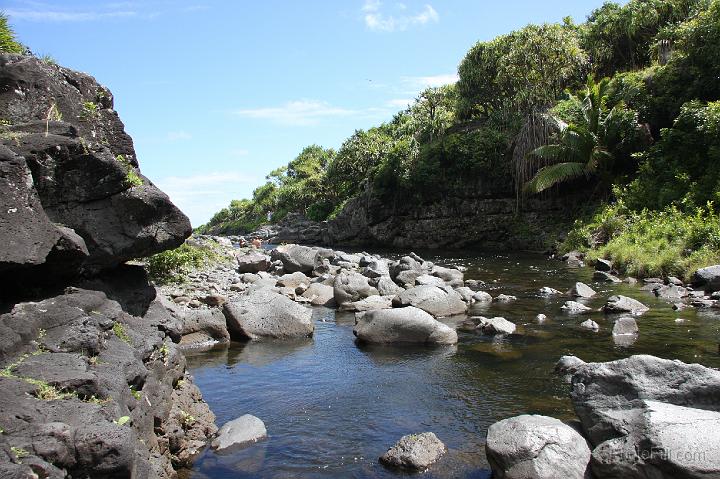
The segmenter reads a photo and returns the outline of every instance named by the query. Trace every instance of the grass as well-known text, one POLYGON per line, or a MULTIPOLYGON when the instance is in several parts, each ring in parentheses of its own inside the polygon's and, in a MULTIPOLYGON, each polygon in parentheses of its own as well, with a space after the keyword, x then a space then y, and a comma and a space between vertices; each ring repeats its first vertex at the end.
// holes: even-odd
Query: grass
POLYGON ((131 344, 130 338, 126 331, 125 331, 124 327, 121 323, 115 322, 113 325, 112 330, 115 335, 116 336, 123 341, 129 344, 131 344))
POLYGON ((135 171, 133 166, 125 156, 120 154, 116 156, 116 161, 122 165, 125 170, 126 176, 124 182, 127 187, 142 186, 144 183, 142 179, 135 171))
POLYGON ((29 456, 30 454, 28 451, 20 447, 17 447, 13 446, 10 448, 12 453, 16 458, 18 460, 20 460, 29 456))
POLYGON ((87 101, 82 103, 82 111, 79 116, 80 121, 90 121, 99 118, 100 112, 100 108, 95 102, 87 101))
POLYGON ((586 252, 591 262, 598 258, 610 259, 621 272, 636 277, 663 277, 674 276, 688 280, 698 268, 720 263, 720 216, 715 212, 712 203, 703 208, 696 208, 689 213, 672 206, 660 211, 645 210, 638 212, 627 210, 621 201, 614 205, 605 206, 588 221, 577 223, 561 248, 565 251, 578 250, 586 252))
POLYGON ((187 412, 181 409, 180 414, 180 423, 183 428, 188 428, 192 427, 195 423, 196 422, 196 418, 195 418, 187 412))

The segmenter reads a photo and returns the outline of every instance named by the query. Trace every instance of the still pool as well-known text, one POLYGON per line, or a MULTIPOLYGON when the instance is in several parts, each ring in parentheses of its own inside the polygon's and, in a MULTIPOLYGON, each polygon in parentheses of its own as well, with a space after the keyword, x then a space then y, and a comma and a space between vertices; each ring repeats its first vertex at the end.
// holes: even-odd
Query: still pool
MULTIPOLYGON (((586 361, 606 361, 644 353, 719 368, 720 311, 672 310, 671 305, 632 285, 594 284, 590 268, 573 269, 560 262, 535 255, 425 257, 441 265, 467 266, 466 278, 486 281, 486 290, 495 296, 501 293, 517 296, 517 301, 505 304, 494 303, 470 310, 472 315, 501 316, 520 325, 518 334, 499 340, 469 332, 460 332, 457 346, 436 348, 356 345, 352 331, 355 316, 323 308, 314 309, 316 328, 314 337, 303 341, 234 343, 207 351, 188 351, 188 367, 220 424, 247 413, 264 420, 270 438, 243 450, 222 457, 207 449, 198 458, 192 471, 184 471, 185 478, 390 478, 408 475, 379 466, 377 459, 404 434, 432 431, 448 446, 448 452, 423 478, 489 478, 490 472, 483 449, 487 428, 497 420, 524 413, 544 414, 568 421, 574 417, 566 383, 552 373, 554 365, 562 355, 573 354, 586 361), (636 298, 652 308, 638 320, 640 335, 634 343, 616 344, 611 334, 613 318, 600 312, 579 316, 565 315, 560 309, 567 297, 542 298, 537 291, 545 285, 567 292, 577 280, 590 284, 599 294, 584 303, 597 310, 611 294, 622 294, 636 298), (586 319, 594 319, 602 328, 596 333, 578 327, 586 319), (549 317, 542 325, 534 320, 539 312, 549 317)), ((446 322, 455 326, 465 318, 450 318, 446 322)))

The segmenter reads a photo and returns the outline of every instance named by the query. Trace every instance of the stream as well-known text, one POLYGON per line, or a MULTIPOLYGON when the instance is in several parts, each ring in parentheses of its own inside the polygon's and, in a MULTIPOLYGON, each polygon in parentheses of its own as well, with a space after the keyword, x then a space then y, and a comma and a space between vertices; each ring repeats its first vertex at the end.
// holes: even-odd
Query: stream
MULTIPOLYGON (((269 439, 228 455, 220 455, 207 448, 197 459, 193 469, 181 475, 185 478, 393 478, 411 475, 382 467, 377 458, 405 434, 433 431, 448 447, 448 453, 422 477, 429 478, 490 478, 490 469, 483 450, 487 428, 498 420, 524 413, 549 415, 566 421, 575 418, 564 381, 552 373, 555 364, 562 355, 575 355, 586 361, 607 361, 642 353, 719 368, 720 310, 672 310, 671 304, 628 284, 601 284, 593 282, 591 268, 572 269, 559 261, 536 255, 517 254, 503 255, 469 253, 455 256, 423 256, 439 265, 467 267, 465 278, 486 281, 486 290, 494 296, 502 293, 517 296, 517 302, 473 305, 471 315, 502 316, 519 325, 518 334, 501 339, 459 330, 459 344, 450 347, 362 346, 355 343, 353 333, 354 315, 320 307, 314 309, 315 336, 303 341, 234 343, 205 351, 187 351, 188 367, 220 425, 246 413, 262 418, 268 430, 269 439), (616 344, 611 333, 614 318, 598 311, 583 315, 571 316, 559 310, 568 296, 541 297, 537 291, 546 285, 565 292, 581 280, 599 292, 595 298, 580 301, 597 311, 612 293, 634 297, 652 309, 637 320, 640 332, 637 342, 616 344), (600 332, 587 331, 578 325, 588 318, 600 324, 600 332), (549 318, 540 325, 534 318, 542 312, 549 318)), ((442 320, 457 326, 465 317, 442 320)))

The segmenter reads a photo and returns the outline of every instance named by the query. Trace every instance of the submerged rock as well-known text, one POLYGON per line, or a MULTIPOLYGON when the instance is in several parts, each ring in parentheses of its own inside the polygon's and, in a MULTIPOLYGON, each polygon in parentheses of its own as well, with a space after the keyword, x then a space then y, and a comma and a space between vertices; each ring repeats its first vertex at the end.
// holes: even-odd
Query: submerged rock
POLYGON ((354 335, 361 341, 371 343, 409 343, 432 344, 455 344, 458 340, 457 334, 455 330, 433 318, 430 314, 413 306, 404 308, 379 310, 356 314, 356 324, 353 330, 354 335))
POLYGON ((553 288, 549 287, 544 287, 539 290, 539 294, 542 296, 551 296, 563 294, 561 292, 553 288))
POLYGON ((591 452, 584 438, 573 428, 554 418, 536 415, 522 415, 496 422, 488 430, 486 446, 486 453, 493 471, 493 477, 500 479, 585 479, 591 452))
POLYGON ((419 434, 413 434, 404 436, 384 454, 380 458, 380 462, 388 466, 412 470, 424 470, 439 459, 446 451, 446 447, 437 437, 433 432, 426 432, 419 434))
POLYGON ((493 301, 493 300, 492 296, 488 293, 484 291, 478 291, 472 297, 474 301, 481 303, 489 303, 493 301))
POLYGON ((637 323, 635 319, 631 317, 624 317, 616 320, 614 324, 612 334, 615 336, 632 335, 636 335, 639 331, 637 323))
POLYGON ((591 308, 581 303, 573 301, 566 301, 561 309, 571 314, 586 314, 592 312, 591 308))
POLYGON ((599 331, 600 327, 597 322, 596 322, 592 320, 587 320, 582 323, 579 325, 583 328, 591 330, 596 332, 599 331))
POLYGON ((242 447, 254 443, 267 437, 267 431, 264 423, 257 417, 250 415, 244 415, 225 424, 219 429, 217 436, 212 442, 212 447, 220 452, 242 447))
POLYGON ((605 282, 610 283, 616 283, 614 284, 622 283, 622 280, 616 276, 613 275, 608 272, 602 271, 596 271, 593 275, 593 279, 597 281, 605 282))
POLYGON ((298 304, 283 295, 266 289, 252 292, 245 296, 224 305, 223 312, 227 321, 228 331, 236 337, 246 339, 277 338, 286 339, 312 336, 314 329, 314 325, 312 321, 312 310, 298 304))

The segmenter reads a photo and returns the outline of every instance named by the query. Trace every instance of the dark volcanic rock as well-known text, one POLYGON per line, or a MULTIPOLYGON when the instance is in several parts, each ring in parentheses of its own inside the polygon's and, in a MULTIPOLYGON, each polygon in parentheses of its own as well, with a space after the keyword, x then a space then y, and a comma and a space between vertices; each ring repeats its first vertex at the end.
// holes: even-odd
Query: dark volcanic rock
MULTIPOLYGON (((182 401, 193 404, 198 424, 184 424, 183 434, 205 439, 215 432, 214 418, 192 383, 184 376, 185 360, 151 318, 139 318, 126 314, 117 302, 108 299, 103 292, 71 288, 64 294, 33 303, 18 303, 11 312, 0 315, 1 344, 0 365, 6 369, 0 380, 0 422, 3 428, 2 440, 26 451, 29 456, 22 461, 42 468, 53 467, 64 469, 74 477, 171 477, 174 458, 188 449, 172 448, 171 412, 175 404, 182 401)), ((0 456, 0 471, 8 467, 0 456)))
POLYGON ((4 183, 0 189, 0 205, 4 206, 0 222, 12 223, 12 228, 2 228, 3 235, 12 235, 13 250, 0 256, 0 270, 19 271, 28 282, 50 277, 57 279, 62 271, 66 277, 81 272, 87 275, 115 266, 130 259, 142 257, 180 245, 191 232, 189 221, 150 181, 140 175, 132 142, 112 106, 112 95, 90 76, 45 63, 33 57, 0 54, 0 113, 11 124, 0 129, 0 141, 6 148, 0 149, 0 166, 4 183))

